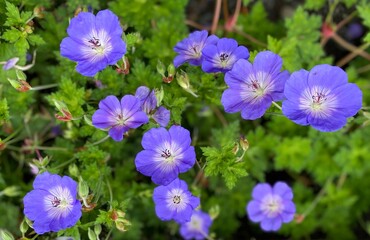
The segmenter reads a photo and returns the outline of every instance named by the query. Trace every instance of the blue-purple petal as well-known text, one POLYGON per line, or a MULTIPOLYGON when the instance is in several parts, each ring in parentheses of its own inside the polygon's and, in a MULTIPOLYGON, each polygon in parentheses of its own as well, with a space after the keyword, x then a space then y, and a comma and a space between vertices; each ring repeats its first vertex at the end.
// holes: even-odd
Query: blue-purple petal
POLYGON ((162 127, 166 127, 168 124, 170 120, 170 111, 165 108, 166 107, 160 106, 153 115, 153 119, 162 127))

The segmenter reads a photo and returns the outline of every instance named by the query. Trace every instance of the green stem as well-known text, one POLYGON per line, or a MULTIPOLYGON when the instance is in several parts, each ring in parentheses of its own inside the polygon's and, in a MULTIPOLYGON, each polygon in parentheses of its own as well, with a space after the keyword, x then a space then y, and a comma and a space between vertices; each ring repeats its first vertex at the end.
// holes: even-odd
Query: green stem
POLYGON ((107 140, 108 140, 110 136, 108 135, 103 138, 93 143, 86 145, 89 146, 94 146, 106 141, 107 140))
POLYGON ((272 104, 276 106, 278 109, 282 110, 281 106, 276 103, 277 102, 272 101, 272 104))
POLYGON ((75 160, 75 157, 72 158, 66 161, 61 164, 56 166, 56 167, 51 168, 48 170, 53 170, 58 169, 65 166, 69 164, 75 160))
POLYGON ((34 87, 30 87, 32 88, 29 90, 34 90, 34 91, 47 89, 56 87, 59 85, 57 84, 50 84, 46 85, 42 85, 34 87))
MULTIPOLYGON (((110 197, 110 203, 111 205, 113 201, 113 194, 111 186, 109 181, 107 177, 106 179, 106 182, 108 189, 110 197)), ((112 207, 110 204, 110 211, 112 208, 112 207)))
POLYGON ((113 230, 113 228, 111 228, 106 237, 105 240, 109 240, 111 234, 113 230))

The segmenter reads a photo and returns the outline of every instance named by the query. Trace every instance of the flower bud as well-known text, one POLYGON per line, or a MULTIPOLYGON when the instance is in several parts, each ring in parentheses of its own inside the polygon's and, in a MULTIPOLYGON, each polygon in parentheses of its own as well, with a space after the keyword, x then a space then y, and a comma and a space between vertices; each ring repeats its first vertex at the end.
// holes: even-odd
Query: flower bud
POLYGON ((239 143, 241 147, 243 150, 243 151, 247 151, 249 147, 249 143, 247 139, 243 136, 241 136, 239 140, 239 143))
POLYGON ((11 233, 4 229, 0 229, 0 239, 3 240, 14 240, 14 238, 11 233))
POLYGON ((50 161, 50 158, 47 156, 45 157, 40 160, 39 161, 40 166, 42 167, 46 167, 50 161))
POLYGON ((165 77, 165 67, 163 63, 158 59, 157 66, 156 65, 157 71, 162 77, 165 77))
POLYGON ((157 107, 159 107, 160 106, 164 96, 164 91, 162 86, 160 89, 155 89, 155 95, 157 102, 157 107))
POLYGON ((88 196, 89 192, 89 188, 86 182, 81 178, 80 179, 78 186, 78 193, 81 198, 86 198, 88 196))
POLYGON ((70 166, 69 164, 68 170, 70 175, 74 177, 79 177, 80 175, 79 169, 78 168, 76 164, 71 164, 70 166))
POLYGON ((89 240, 96 240, 97 238, 96 234, 94 233, 95 232, 90 229, 92 228, 88 228, 88 236, 89 240))
POLYGON ((128 220, 124 219, 117 219, 119 220, 115 221, 116 227, 118 230, 124 232, 128 230, 128 229, 131 225, 131 224, 128 220))
POLYGON ((19 187, 17 186, 8 186, 10 187, 6 187, 3 191, 2 190, 0 195, 4 195, 8 197, 14 197, 20 195, 19 187))
POLYGON ((16 75, 18 80, 27 80, 27 78, 26 74, 22 71, 17 69, 16 71, 16 75))
POLYGON ((60 101, 53 99, 55 100, 53 100, 56 107, 60 113, 61 114, 55 114, 55 116, 57 119, 63 121, 67 121, 65 122, 72 120, 72 116, 68 108, 65 104, 64 102, 60 101))
POLYGON ((25 233, 26 233, 29 228, 29 227, 25 219, 23 219, 22 223, 20 225, 20 230, 23 236, 25 233))
POLYGON ((1 64, 4 64, 3 69, 4 70, 8 70, 14 67, 19 60, 19 58, 18 57, 14 57, 3 63, 1 64))
POLYGON ((31 89, 32 88, 26 81, 22 80, 17 80, 9 79, 8 77, 8 80, 13 87, 18 91, 23 92, 25 92, 31 89))
POLYGON ((44 13, 43 13, 45 9, 43 6, 36 6, 33 11, 34 16, 38 18, 44 18, 44 13))
POLYGON ((212 220, 216 219, 218 217, 220 210, 220 206, 218 205, 214 205, 214 207, 213 205, 209 211, 209 214, 212 220))
POLYGON ((0 151, 5 149, 6 145, 6 144, 0 137, 0 151))
POLYGON ((172 64, 168 65, 167 69, 168 75, 169 77, 173 77, 175 75, 176 71, 175 66, 171 63, 172 64))
POLYGON ((97 237, 99 236, 102 231, 102 228, 100 224, 98 224, 94 226, 94 231, 97 237))
POLYGON ((35 164, 29 163, 30 170, 33 175, 37 175, 39 173, 39 169, 35 164))
POLYGON ((189 79, 187 73, 182 70, 176 74, 176 79, 178 83, 183 89, 188 90, 190 87, 189 79))

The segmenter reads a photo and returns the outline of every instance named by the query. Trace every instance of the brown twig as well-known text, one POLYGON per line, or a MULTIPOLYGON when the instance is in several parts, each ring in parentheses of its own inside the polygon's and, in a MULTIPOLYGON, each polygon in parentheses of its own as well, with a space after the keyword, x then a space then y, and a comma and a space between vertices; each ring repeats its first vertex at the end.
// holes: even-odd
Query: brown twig
MULTIPOLYGON (((337 66, 341 67, 348 63, 350 61, 358 55, 359 55, 363 56, 359 53, 366 53, 369 57, 369 54, 363 51, 370 46, 370 43, 366 43, 360 46, 361 47, 356 48, 350 53, 343 58, 339 60, 336 64, 337 66)), ((368 58, 365 59, 369 60, 368 58)))
POLYGON ((211 34, 214 34, 215 33, 217 29, 220 16, 221 5, 222 1, 221 0, 217 0, 214 13, 212 24, 211 30, 211 34))
POLYGON ((206 27, 202 25, 191 20, 187 19, 186 21, 185 19, 185 24, 186 24, 197 29, 204 30, 208 30, 209 32, 210 28, 211 27, 206 27))
POLYGON ((232 31, 238 34, 252 42, 258 45, 263 47, 267 47, 267 44, 263 42, 262 42, 250 35, 240 30, 236 29, 235 29, 232 31))
POLYGON ((332 36, 333 40, 339 44, 339 45, 348 50, 352 52, 357 52, 357 54, 361 56, 370 61, 370 54, 366 52, 362 49, 355 46, 345 40, 335 33, 332 36))
POLYGON ((227 0, 223 0, 223 5, 222 3, 223 11, 223 16, 226 22, 227 22, 229 18, 228 9, 228 2, 227 0))

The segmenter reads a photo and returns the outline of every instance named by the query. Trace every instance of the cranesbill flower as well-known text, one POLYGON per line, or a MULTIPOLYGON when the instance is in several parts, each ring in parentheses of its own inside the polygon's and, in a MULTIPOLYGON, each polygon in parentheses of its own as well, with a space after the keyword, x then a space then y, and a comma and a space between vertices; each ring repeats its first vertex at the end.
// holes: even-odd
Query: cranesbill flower
POLYGON ((98 11, 96 16, 88 12, 81 12, 74 18, 70 22, 67 32, 69 36, 63 39, 60 46, 61 55, 73 61, 78 63, 76 69, 81 75, 92 77, 98 72, 110 65, 116 64, 118 60, 120 60, 126 52, 126 45, 121 36, 123 31, 122 30, 118 17, 109 10, 98 11))
POLYGON ((201 31, 195 31, 189 34, 189 36, 176 44, 174 51, 180 55, 175 57, 174 62, 174 66, 177 67, 181 65, 186 62, 189 62, 190 65, 196 66, 200 66, 202 62, 203 58, 202 53, 203 48, 207 45, 217 43, 218 37, 214 35, 208 36, 208 32, 205 30, 201 31))
POLYGON ((157 216, 163 221, 174 220, 179 223, 182 223, 190 221, 193 211, 200 203, 200 199, 192 195, 187 186, 186 182, 179 179, 176 179, 166 186, 159 186, 154 189, 153 198, 155 205, 155 211, 157 216))
POLYGON ((202 64, 202 70, 207 73, 216 72, 222 72, 224 73, 232 69, 234 63, 241 59, 249 59, 249 52, 247 48, 243 46, 239 46, 236 40, 228 38, 220 38, 216 44, 210 44, 204 47, 202 53, 204 57, 202 64))
POLYGON ((251 221, 256 222, 261 222, 260 227, 265 231, 276 231, 281 228, 282 223, 287 223, 293 220, 296 210, 295 205, 292 200, 293 198, 293 194, 292 190, 286 183, 282 182, 277 182, 272 188, 268 183, 257 184, 254 188, 252 194, 252 200, 248 204, 246 208, 247 213, 251 221))
POLYGON ((92 119, 92 123, 96 128, 103 129, 109 129, 109 134, 113 140, 118 141, 122 141, 124 133, 130 129, 137 128, 143 124, 148 123, 148 117, 141 109, 140 103, 139 99, 132 95, 126 95, 119 101, 117 97, 111 95, 100 101, 99 105, 99 109, 93 114, 92 119))
POLYGON ((135 163, 137 170, 146 176, 151 176, 152 181, 156 184, 161 185, 167 185, 177 178, 179 173, 182 173, 187 171, 194 165, 196 158, 194 147, 190 146, 191 142, 190 132, 181 126, 172 126, 168 131, 164 128, 153 128, 144 134, 141 144, 143 145, 144 150, 138 153, 135 159, 135 163))
POLYGON ((206 213, 199 210, 195 210, 192 215, 190 222, 188 222, 181 224, 180 229, 180 235, 185 239, 195 239, 199 240, 208 238, 209 232, 209 228, 210 228, 212 224, 212 220, 210 216, 206 213))
POLYGON ((233 113, 241 111, 242 118, 252 120, 262 117, 262 116, 271 105, 273 101, 278 101, 283 99, 284 84, 289 77, 288 71, 280 71, 282 66, 282 58, 270 51, 264 51, 257 54, 254 61, 253 65, 245 59, 242 59, 236 62, 231 70, 225 74, 225 81, 229 87, 223 94, 221 100, 226 112, 233 113))
POLYGON ((170 111, 165 108, 162 106, 157 108, 157 99, 154 90, 151 90, 145 86, 140 86, 136 91, 135 96, 139 99, 141 104, 141 109, 149 116, 147 117, 152 117, 160 126, 165 127, 167 126, 170 120, 170 111))
POLYGON ((3 66, 3 70, 8 70, 12 68, 16 65, 19 60, 19 58, 17 57, 13 57, 15 58, 12 58, 5 62, 1 62, 1 64, 5 64, 3 66))
POLYGON ((353 116, 361 109, 362 103, 362 92, 354 83, 348 83, 347 74, 339 67, 323 64, 316 66, 309 72, 303 69, 293 73, 287 81, 285 85, 284 93, 287 100, 283 101, 282 110, 285 116, 297 124, 302 125, 310 125, 317 130, 327 132, 338 130, 344 126, 347 118, 353 116))
POLYGON ((24 213, 28 219, 33 220, 33 228, 37 234, 42 234, 46 232, 56 232, 74 226, 80 218, 82 214, 81 212, 82 206, 80 202, 76 199, 77 193, 77 184, 74 180, 67 176, 60 177, 62 176, 45 172, 36 177, 33 184, 34 190, 27 193, 23 200, 24 204, 24 213))

